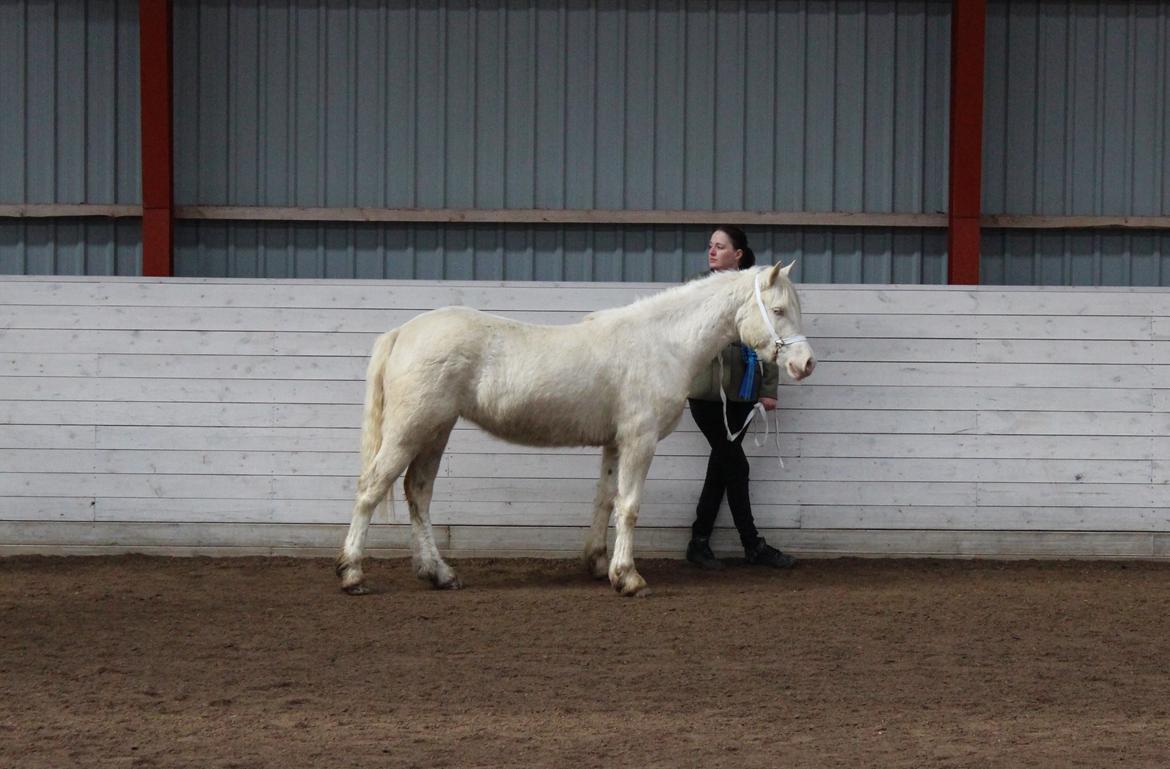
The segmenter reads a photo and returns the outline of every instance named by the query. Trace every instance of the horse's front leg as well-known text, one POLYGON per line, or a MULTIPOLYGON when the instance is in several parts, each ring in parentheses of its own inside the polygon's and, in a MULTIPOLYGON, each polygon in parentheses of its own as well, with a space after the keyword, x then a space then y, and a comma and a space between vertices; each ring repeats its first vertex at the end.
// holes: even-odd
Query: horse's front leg
POLYGON ((633 556, 633 533, 638 514, 646 476, 655 451, 656 441, 653 436, 649 436, 619 445, 618 468, 618 488, 615 502, 616 536, 614 551, 609 567, 608 575, 612 586, 624 596, 647 595, 646 581, 636 572, 633 556))
POLYGON ((603 448, 601 467, 594 507, 592 525, 586 541, 583 558, 585 566, 596 579, 604 579, 608 573, 607 544, 607 532, 610 517, 613 511, 615 498, 617 491, 617 465, 618 455, 616 447, 608 446, 603 448))

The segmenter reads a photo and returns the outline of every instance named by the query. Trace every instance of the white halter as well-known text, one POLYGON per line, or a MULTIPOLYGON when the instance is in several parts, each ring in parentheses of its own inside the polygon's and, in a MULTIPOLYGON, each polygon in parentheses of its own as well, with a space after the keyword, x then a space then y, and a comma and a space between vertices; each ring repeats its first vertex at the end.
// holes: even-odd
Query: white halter
POLYGON ((778 352, 785 347, 802 342, 807 342, 807 338, 802 335, 795 335, 787 337, 780 337, 776 331, 766 307, 763 302, 760 281, 763 270, 755 275, 754 284, 754 290, 756 302, 766 327, 769 331, 778 352))
MULTIPOLYGON (((784 347, 807 341, 807 337, 800 335, 781 337, 776 331, 763 300, 760 280, 763 270, 756 274, 754 281, 754 290, 756 302, 766 327, 770 334, 777 350, 777 356, 784 347)), ((720 394, 723 405, 723 415, 727 439, 733 442, 746 430, 757 413, 761 415, 765 429, 763 439, 754 438, 756 447, 761 447, 767 440, 769 429, 766 410, 760 402, 756 403, 739 431, 732 434, 727 417, 727 396, 720 385, 720 394)), ((781 468, 785 468, 781 454, 779 425, 777 416, 775 435, 778 462, 781 468)), ((722 355, 718 356, 720 368, 720 382, 723 377, 722 355)), ((762 363, 756 362, 760 367, 762 375, 762 363)))

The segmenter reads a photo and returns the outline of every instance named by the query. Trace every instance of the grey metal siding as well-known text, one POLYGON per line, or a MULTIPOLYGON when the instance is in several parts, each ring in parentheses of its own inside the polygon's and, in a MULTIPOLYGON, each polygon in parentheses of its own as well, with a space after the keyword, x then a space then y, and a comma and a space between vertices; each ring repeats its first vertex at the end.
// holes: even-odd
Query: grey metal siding
POLYGON ((1170 215, 1170 5, 1160 2, 1009 2, 994 0, 988 4, 987 61, 985 106, 983 212, 987 213, 1070 215, 1170 215))
POLYGON ((141 274, 141 222, 133 219, 106 220, 71 218, 56 219, 0 219, 0 274, 17 275, 73 275, 128 276, 141 274))
MULTIPOLYGON (((493 225, 412 225, 392 228, 369 224, 185 223, 178 225, 176 241, 176 273, 181 276, 299 278, 395 278, 584 281, 677 282, 706 269, 707 228, 587 226, 502 227, 493 225)), ((748 231, 749 238, 760 263, 797 260, 799 281, 810 283, 946 283, 945 231, 866 228, 845 230, 809 227, 748 231)))
MULTIPOLYGON (((141 202, 139 163, 138 24, 136 0, 6 0, 0 4, 0 203, 60 203, 133 204, 141 202)), ((9 225, 4 225, 6 242, 12 237, 9 225)))
MULTIPOLYGON (((987 59, 985 106, 983 210, 989 214, 1044 215, 1170 215, 1170 6, 1161 2, 1023 2, 994 0, 988 4, 987 59)), ((985 230, 983 238, 982 282, 992 284, 1170 286, 1168 236, 1162 231, 1050 231, 985 230)))
POLYGON ((575 2, 476 2, 245 4, 182 0, 175 5, 177 204, 488 208, 568 208, 922 212, 945 211, 949 2, 575 2))
POLYGON ((1005 230, 985 231, 982 240, 981 284, 994 285, 1170 286, 1170 233, 1165 231, 1075 230, 1005 230))

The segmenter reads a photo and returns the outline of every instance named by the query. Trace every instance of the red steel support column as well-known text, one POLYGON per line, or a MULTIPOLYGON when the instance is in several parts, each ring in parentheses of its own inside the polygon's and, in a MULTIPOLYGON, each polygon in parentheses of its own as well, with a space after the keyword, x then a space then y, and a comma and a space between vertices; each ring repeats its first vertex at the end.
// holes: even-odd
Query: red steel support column
POLYGON ((982 142, 986 9, 986 0, 952 0, 951 79, 949 167, 948 254, 948 282, 952 284, 979 284, 980 275, 981 154, 982 142))
POLYGON ((173 189, 171 0, 139 0, 141 129, 143 218, 142 233, 142 274, 148 276, 169 276, 173 274, 173 189))

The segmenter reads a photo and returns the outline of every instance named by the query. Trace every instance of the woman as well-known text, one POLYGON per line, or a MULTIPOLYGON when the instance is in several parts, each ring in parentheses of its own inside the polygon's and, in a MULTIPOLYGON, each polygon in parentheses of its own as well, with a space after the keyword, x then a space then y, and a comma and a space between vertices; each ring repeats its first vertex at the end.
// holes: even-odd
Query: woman
MULTIPOLYGON (((692 416, 712 448, 686 555, 688 561, 704 569, 719 570, 724 566, 713 554, 709 542, 722 499, 725 494, 749 564, 781 568, 792 567, 794 559, 766 543, 755 528, 748 492, 749 464, 742 447, 743 433, 729 442, 725 429, 720 388, 727 396, 727 424, 733 434, 739 431, 758 401, 768 411, 776 408, 775 394, 779 379, 778 366, 764 361, 762 382, 755 351, 734 342, 722 351, 722 374, 718 357, 692 383, 688 400, 692 416)), ((721 226, 712 233, 708 248, 708 264, 711 272, 749 268, 755 264, 755 256, 742 229, 732 226, 721 226)))

